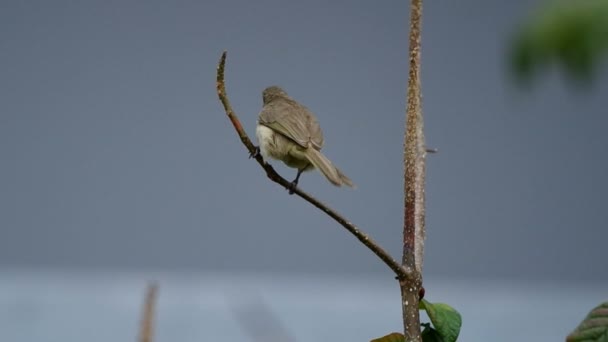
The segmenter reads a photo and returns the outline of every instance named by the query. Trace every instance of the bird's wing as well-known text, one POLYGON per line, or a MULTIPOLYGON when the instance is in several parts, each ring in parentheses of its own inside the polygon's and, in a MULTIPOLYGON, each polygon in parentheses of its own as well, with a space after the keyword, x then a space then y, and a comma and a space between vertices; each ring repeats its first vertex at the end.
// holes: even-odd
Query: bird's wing
POLYGON ((323 144, 323 135, 318 123, 306 108, 295 103, 284 101, 276 101, 264 106, 259 116, 259 123, 272 129, 297 143, 299 145, 305 148, 309 147, 311 143, 315 148, 320 149, 323 144))
MULTIPOLYGON (((310 115, 308 117, 309 121, 308 122, 308 126, 310 134, 310 138, 313 145, 317 150, 321 149, 324 143, 324 139, 322 131, 320 125, 314 116, 310 115)), ((303 109, 307 110, 306 108, 303 109)))

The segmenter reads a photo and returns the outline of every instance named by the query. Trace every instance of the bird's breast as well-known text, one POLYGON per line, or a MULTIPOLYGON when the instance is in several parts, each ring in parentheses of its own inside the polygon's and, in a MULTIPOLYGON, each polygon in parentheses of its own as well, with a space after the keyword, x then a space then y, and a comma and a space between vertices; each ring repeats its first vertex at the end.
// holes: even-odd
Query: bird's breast
POLYGON ((277 143, 277 139, 276 134, 272 129, 264 125, 258 124, 256 128, 256 135, 259 145, 262 156, 266 159, 270 158, 277 159, 282 159, 285 153, 277 143))
POLYGON ((258 124, 256 128, 256 136, 258 140, 261 154, 266 159, 270 158, 283 161, 287 166, 300 169, 305 169, 309 167, 310 163, 304 152, 304 148, 300 147, 294 142, 264 125, 258 124))

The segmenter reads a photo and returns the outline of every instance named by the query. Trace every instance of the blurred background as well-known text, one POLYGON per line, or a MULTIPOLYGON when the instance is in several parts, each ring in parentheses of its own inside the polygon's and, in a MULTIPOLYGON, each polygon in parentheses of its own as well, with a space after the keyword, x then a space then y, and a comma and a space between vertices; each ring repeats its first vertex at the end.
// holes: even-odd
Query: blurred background
MULTIPOLYGON (((333 188, 317 172, 303 175, 300 185, 360 226, 399 259, 401 255, 403 188, 402 147, 404 126, 409 10, 408 1, 203 1, 3 1, 0 5, 0 341, 133 341, 137 335, 145 286, 152 279, 160 285, 156 324, 157 341, 253 340, 243 320, 264 306, 296 341, 368 340, 402 328, 399 289, 389 269, 323 213, 268 181, 237 138, 215 94, 215 69, 222 50, 228 50, 226 87, 234 108, 252 137, 264 87, 277 84, 317 114, 326 137, 324 152, 359 186, 356 190, 333 188)), ((562 340, 593 307, 607 299, 608 265, 606 261, 607 123, 608 71, 605 66, 578 69, 587 81, 575 80, 557 64, 549 64, 522 86, 517 75, 530 76, 537 60, 526 53, 526 28, 545 3, 533 1, 426 1, 423 16, 422 83, 427 144, 441 151, 427 158, 427 236, 424 271, 427 300, 452 304, 463 316, 462 341, 562 340)), ((290 180, 296 172, 274 162, 280 173, 290 180)))

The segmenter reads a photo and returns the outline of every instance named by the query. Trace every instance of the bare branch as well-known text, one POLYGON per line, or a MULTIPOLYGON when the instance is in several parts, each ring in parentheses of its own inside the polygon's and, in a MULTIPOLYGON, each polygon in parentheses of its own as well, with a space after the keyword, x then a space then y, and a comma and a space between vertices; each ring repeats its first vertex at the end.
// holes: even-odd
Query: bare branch
POLYGON ((420 47, 422 0, 412 0, 411 6, 410 47, 410 60, 407 97, 406 130, 404 145, 404 177, 405 185, 404 250, 403 263, 414 267, 418 272, 422 272, 422 258, 424 234, 425 197, 424 196, 426 147, 424 138, 420 83, 420 47))
POLYGON ((151 283, 147 286, 142 317, 140 328, 139 341, 142 342, 153 342, 154 330, 154 323, 155 309, 156 299, 158 291, 158 285, 155 283, 151 283))
MULTIPOLYGON (((400 279, 410 278, 413 273, 413 267, 409 266, 403 266, 394 259, 379 245, 368 235, 360 230, 360 229, 338 213, 309 194, 296 187, 293 192, 303 199, 324 212, 345 228, 383 261, 397 276, 400 279)), ((267 164, 259 153, 256 154, 256 148, 249 138, 231 106, 226 93, 224 77, 224 72, 226 57, 226 52, 223 52, 217 68, 217 93, 228 117, 232 123, 241 141, 251 154, 264 170, 268 178, 272 181, 282 186, 286 189, 290 189, 291 183, 279 175, 270 164, 267 164)))
POLYGON ((422 267, 425 231, 425 159, 427 151, 424 139, 422 110, 421 106, 420 67, 421 29, 422 0, 411 0, 410 32, 409 41, 409 70, 404 148, 404 229, 403 252, 403 265, 414 269, 413 277, 400 280, 405 337, 405 341, 421 341, 419 313, 419 302, 422 285, 422 267))

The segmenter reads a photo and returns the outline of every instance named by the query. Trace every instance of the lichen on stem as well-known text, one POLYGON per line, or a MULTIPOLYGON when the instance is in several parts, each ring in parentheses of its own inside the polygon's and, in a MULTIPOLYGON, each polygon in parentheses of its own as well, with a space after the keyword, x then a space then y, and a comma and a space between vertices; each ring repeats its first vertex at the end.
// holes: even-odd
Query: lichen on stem
POLYGON ((420 59, 422 8, 422 0, 411 0, 410 28, 409 41, 409 66, 405 133, 404 142, 404 218, 403 241, 403 265, 414 270, 412 277, 400 280, 404 328, 406 341, 421 341, 419 313, 418 307, 422 286, 422 268, 424 247, 425 227, 425 159, 427 151, 424 138, 420 80, 420 59))

